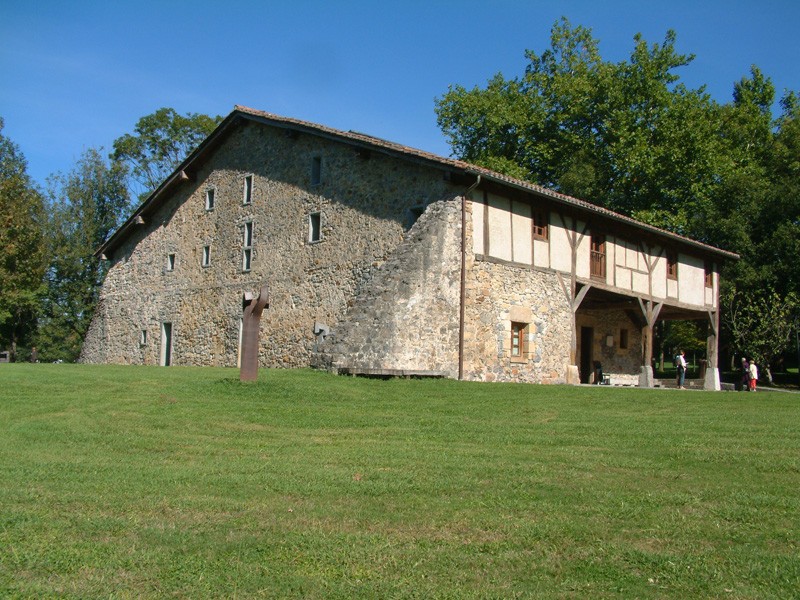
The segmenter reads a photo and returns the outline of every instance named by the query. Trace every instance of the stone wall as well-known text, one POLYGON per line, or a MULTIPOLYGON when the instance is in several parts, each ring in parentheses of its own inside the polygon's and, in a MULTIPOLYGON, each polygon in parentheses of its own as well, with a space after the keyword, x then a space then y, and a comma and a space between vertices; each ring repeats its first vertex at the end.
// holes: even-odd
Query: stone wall
POLYGON ((260 366, 308 367, 317 342, 313 329, 315 321, 327 324, 334 331, 349 305, 404 239, 412 215, 431 203, 456 198, 464 189, 446 182, 441 170, 376 152, 361 155, 345 143, 305 134, 289 135, 282 129, 249 122, 233 130, 221 146, 199 167, 192 180, 175 190, 154 215, 116 251, 101 293, 100 304, 82 350, 83 362, 160 364, 162 322, 173 324, 173 365, 237 365, 242 293, 257 290, 265 283, 270 286, 270 305, 261 318, 260 366), (252 265, 247 273, 241 268, 244 223, 253 222, 252 265), (320 213, 322 240, 309 243, 308 215, 320 213), (244 177, 253 176, 252 203, 243 204, 244 177), (316 157, 322 164, 320 183, 312 183, 312 163, 316 157), (215 209, 206 211, 206 190, 214 189, 215 209), (204 245, 210 247, 211 266, 201 266, 204 245), (168 254, 175 254, 175 270, 166 269, 168 254), (141 330, 147 331, 147 343, 140 344, 141 330))
POLYGON ((469 260, 465 325, 464 379, 484 381, 509 381, 539 383, 565 383, 571 335, 571 313, 555 273, 496 262, 469 260), (521 357, 511 356, 511 322, 527 324, 521 357))
POLYGON ((438 202, 429 206, 406 236, 403 242, 386 262, 377 269, 374 275, 358 294, 346 316, 328 339, 320 363, 335 370, 356 373, 389 374, 405 371, 417 374, 438 375, 454 378, 458 376, 458 344, 460 297, 461 244, 460 200, 438 202))
POLYGON ((591 351, 592 361, 600 361, 604 373, 639 375, 641 370, 643 353, 642 344, 641 325, 637 324, 622 310, 579 310, 576 319, 578 330, 578 351, 577 356, 581 357, 581 349, 580 327, 590 327, 594 330, 593 341, 593 347, 591 351), (621 330, 627 331, 627 348, 621 348, 621 330), (608 342, 611 337, 611 346, 608 342))

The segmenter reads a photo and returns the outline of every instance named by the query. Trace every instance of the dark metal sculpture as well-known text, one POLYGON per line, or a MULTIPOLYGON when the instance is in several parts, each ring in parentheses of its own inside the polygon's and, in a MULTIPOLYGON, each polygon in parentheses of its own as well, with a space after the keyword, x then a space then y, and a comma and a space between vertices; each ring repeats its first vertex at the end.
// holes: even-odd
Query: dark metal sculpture
POLYGON ((263 285, 257 298, 253 293, 245 292, 243 296, 243 324, 240 374, 240 381, 256 381, 258 374, 258 362, 260 319, 263 310, 269 306, 269 298, 268 285, 263 285))

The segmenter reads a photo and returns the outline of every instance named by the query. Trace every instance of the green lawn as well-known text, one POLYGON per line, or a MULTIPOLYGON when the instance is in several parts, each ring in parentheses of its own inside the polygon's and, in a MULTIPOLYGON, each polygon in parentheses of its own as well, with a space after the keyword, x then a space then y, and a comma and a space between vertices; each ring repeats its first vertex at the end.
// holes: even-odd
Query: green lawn
POLYGON ((287 597, 314 598, 789 598, 800 596, 800 395, 785 393, 709 393, 692 391, 461 383, 445 381, 355 379, 310 371, 261 371, 259 383, 241 384, 234 369, 0 364, 0 597, 121 598, 287 597))

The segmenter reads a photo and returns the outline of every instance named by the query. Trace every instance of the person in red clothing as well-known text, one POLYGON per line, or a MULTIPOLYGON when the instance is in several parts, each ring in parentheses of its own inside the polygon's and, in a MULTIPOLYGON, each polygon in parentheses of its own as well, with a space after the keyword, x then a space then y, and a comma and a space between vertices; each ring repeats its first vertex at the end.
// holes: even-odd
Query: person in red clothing
POLYGON ((758 369, 756 364, 753 358, 750 358, 749 363, 749 391, 755 392, 758 378, 758 369))

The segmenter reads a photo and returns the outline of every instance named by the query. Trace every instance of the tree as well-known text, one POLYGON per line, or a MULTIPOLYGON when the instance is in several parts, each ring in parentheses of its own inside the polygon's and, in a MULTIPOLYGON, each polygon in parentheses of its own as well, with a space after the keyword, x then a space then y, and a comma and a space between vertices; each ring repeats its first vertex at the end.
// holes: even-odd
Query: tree
POLYGON ((126 134, 116 139, 113 144, 114 152, 110 155, 113 160, 126 162, 130 168, 132 178, 137 183, 140 198, 147 196, 159 186, 177 167, 216 127, 222 120, 221 116, 211 117, 205 114, 191 113, 180 115, 172 108, 162 108, 139 119, 135 127, 134 134, 126 134))
POLYGON ((734 285, 730 287, 723 299, 728 317, 726 321, 733 339, 741 352, 761 365, 770 383, 773 382, 771 367, 777 358, 789 348, 795 325, 795 318, 800 307, 797 296, 793 293, 782 296, 773 289, 769 289, 756 293, 739 291, 734 285))
POLYGON ((604 62, 590 30, 580 26, 573 28, 564 18, 551 29, 551 46, 540 55, 527 50, 528 65, 522 78, 506 79, 498 73, 484 89, 453 86, 436 103, 438 122, 458 157, 537 183, 684 234, 691 233, 693 216, 707 203, 717 171, 719 108, 702 89, 690 90, 681 84, 675 70, 691 63, 693 56, 680 54, 675 50, 676 34, 669 30, 661 44, 648 45, 638 34, 629 60, 618 63, 604 62))
POLYGON ((50 259, 46 273, 47 290, 45 296, 42 319, 37 336, 41 356, 47 360, 60 359, 70 361, 75 360, 79 355, 83 338, 91 321, 106 268, 104 263, 92 254, 114 232, 129 210, 129 199, 126 184, 127 168, 122 162, 107 163, 97 149, 89 149, 82 155, 73 171, 67 176, 57 175, 50 178, 49 206, 50 259))
POLYGON ((26 342, 35 328, 45 264, 45 253, 43 241, 43 227, 44 213, 43 198, 33 185, 27 173, 27 164, 17 146, 2 134, 3 121, 0 117, 0 348, 10 348, 11 359, 16 361, 18 344, 26 342))

